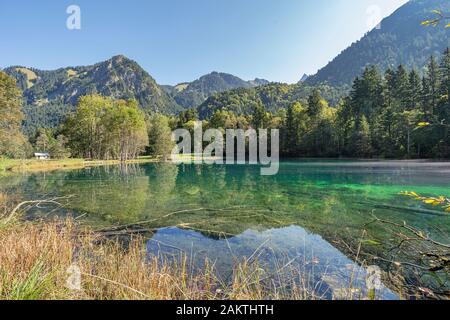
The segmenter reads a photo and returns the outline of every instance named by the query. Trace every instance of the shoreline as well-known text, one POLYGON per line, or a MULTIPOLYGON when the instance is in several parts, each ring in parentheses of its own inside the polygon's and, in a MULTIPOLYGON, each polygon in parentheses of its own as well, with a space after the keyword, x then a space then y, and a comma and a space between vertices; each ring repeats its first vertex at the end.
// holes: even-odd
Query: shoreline
MULTIPOLYGON (((161 159, 148 156, 143 156, 136 159, 124 161, 116 160, 92 160, 73 158, 57 160, 19 159, 4 159, 0 158, 0 175, 22 173, 45 172, 49 172, 61 170, 71 170, 112 165, 129 164, 137 164, 156 163, 161 161, 161 159)), ((342 161, 341 166, 352 165, 365 165, 369 164, 375 166, 389 166, 389 164, 397 164, 401 163, 410 166, 420 166, 427 165, 438 166, 440 165, 445 166, 450 165, 450 160, 434 159, 364 159, 360 158, 356 159, 350 158, 295 158, 285 157, 280 159, 280 162, 298 161, 303 162, 307 165, 311 163, 321 164, 321 166, 328 165, 327 161, 342 161), (343 162, 352 162, 350 165, 343 162)), ((185 163, 193 160, 193 155, 185 155, 169 162, 175 164, 185 163)))
POLYGON ((159 159, 151 157, 139 157, 139 158, 123 162, 119 160, 97 160, 75 159, 51 160, 45 160, 29 159, 25 160, 7 159, 0 159, 0 174, 15 173, 38 172, 49 172, 59 170, 65 170, 80 169, 88 167, 94 167, 111 165, 130 164, 141 164, 158 162, 159 159))

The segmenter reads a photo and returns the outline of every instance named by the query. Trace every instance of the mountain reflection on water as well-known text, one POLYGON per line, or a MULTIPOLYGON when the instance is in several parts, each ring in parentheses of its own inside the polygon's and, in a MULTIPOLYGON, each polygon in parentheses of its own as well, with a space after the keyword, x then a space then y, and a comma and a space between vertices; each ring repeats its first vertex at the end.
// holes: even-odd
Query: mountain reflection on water
MULTIPOLYGON (((248 230, 237 236, 225 239, 213 239, 191 230, 185 230, 173 227, 161 229, 147 242, 147 251, 150 255, 154 255, 178 259, 185 256, 195 268, 203 268, 206 257, 212 262, 219 277, 226 281, 230 279, 233 266, 237 262, 257 259, 259 264, 263 266, 274 282, 281 277, 285 283, 306 281, 308 288, 319 298, 339 298, 343 291, 350 296, 348 288, 353 288, 353 298, 362 297, 367 297, 366 283, 367 273, 365 268, 359 266, 318 235, 312 234, 297 226, 261 231, 248 230)), ((384 299, 397 299, 396 295, 384 286, 377 293, 377 298, 384 299)))

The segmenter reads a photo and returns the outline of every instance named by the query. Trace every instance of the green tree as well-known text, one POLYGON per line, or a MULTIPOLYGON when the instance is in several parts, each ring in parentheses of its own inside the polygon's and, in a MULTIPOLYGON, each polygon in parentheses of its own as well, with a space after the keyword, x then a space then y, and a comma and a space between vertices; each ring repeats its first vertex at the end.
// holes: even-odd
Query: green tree
POLYGON ((35 150, 38 152, 49 152, 50 150, 50 135, 48 131, 44 129, 40 129, 38 132, 38 134, 35 145, 35 150))
POLYGON ((268 113, 266 109, 262 103, 258 103, 254 106, 253 110, 252 119, 252 124, 253 126, 256 130, 261 129, 267 128, 270 121, 270 113, 268 113))
POLYGON ((407 105, 408 109, 412 110, 416 110, 419 109, 420 105, 420 100, 422 89, 422 85, 420 77, 418 73, 414 68, 409 74, 409 85, 406 95, 407 93, 407 105))
POLYGON ((424 95, 423 99, 424 103, 424 110, 426 114, 428 120, 433 120, 436 110, 439 99, 439 86, 440 88, 439 79, 439 66, 434 56, 432 56, 428 64, 425 79, 425 83, 423 95, 424 95))
POLYGON ((157 156, 161 156, 164 160, 168 160, 174 147, 175 147, 175 143, 172 139, 172 131, 169 125, 168 117, 160 114, 155 114, 150 118, 148 127, 149 143, 149 151, 152 155, 157 156))
POLYGON ((119 100, 113 102, 112 107, 102 118, 102 124, 104 128, 105 136, 105 140, 104 145, 106 146, 105 151, 107 155, 106 157, 110 157, 124 161, 138 157, 141 153, 145 151, 145 147, 148 146, 148 141, 147 128, 144 113, 139 109, 137 100, 119 100))
POLYGON ((301 145, 308 125, 307 121, 308 117, 306 113, 306 108, 303 107, 301 103, 295 102, 289 106, 287 111, 286 120, 283 132, 283 151, 288 154, 293 155, 298 155, 301 151, 301 145))
POLYGON ((70 152, 67 148, 68 140, 64 135, 58 135, 56 138, 51 140, 49 152, 50 152, 50 156, 55 159, 65 159, 70 157, 70 152))
POLYGON ((117 159, 124 161, 135 158, 144 151, 148 143, 147 127, 144 114, 138 107, 137 101, 133 100, 126 101, 122 100, 115 100, 95 95, 81 97, 76 112, 67 120, 64 132, 69 140, 68 144, 73 154, 78 156, 99 159, 117 159))
POLYGON ((409 91, 410 87, 409 76, 408 72, 403 65, 400 65, 397 70, 395 75, 394 94, 397 106, 396 107, 396 112, 401 112, 406 109, 407 109, 411 106, 408 105, 409 101, 409 91))
POLYGON ((319 116, 322 110, 323 104, 323 98, 322 98, 319 90, 315 89, 312 93, 308 98, 308 106, 307 113, 309 117, 314 118, 315 118, 319 116))
POLYGON ((448 47, 444 52, 440 66, 440 75, 441 77, 439 94, 441 99, 440 100, 439 112, 440 120, 444 120, 446 124, 450 124, 450 50, 448 47))
POLYGON ((181 127, 186 123, 190 121, 195 121, 199 119, 199 117, 197 109, 193 108, 184 111, 179 114, 178 119, 178 126, 181 127))
POLYGON ((371 155, 372 151, 370 133, 370 126, 364 114, 358 121, 353 135, 354 146, 353 153, 358 157, 367 157, 371 155))
POLYGON ((21 106, 22 104, 22 93, 16 85, 16 81, 3 72, 0 72, 0 156, 4 156, 14 158, 22 158, 26 157, 30 150, 30 146, 28 141, 21 132, 21 125, 23 118, 21 106))

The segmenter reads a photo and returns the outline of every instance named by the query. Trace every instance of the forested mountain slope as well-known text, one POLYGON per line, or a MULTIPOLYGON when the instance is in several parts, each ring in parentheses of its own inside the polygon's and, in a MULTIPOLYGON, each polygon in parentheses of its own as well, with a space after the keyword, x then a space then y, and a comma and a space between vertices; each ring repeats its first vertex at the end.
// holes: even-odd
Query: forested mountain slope
POLYGON ((257 79, 249 81, 245 81, 233 75, 225 73, 213 72, 212 73, 205 75, 194 81, 189 83, 181 83, 174 87, 168 86, 164 86, 164 89, 171 94, 177 103, 185 108, 189 108, 196 107, 203 103, 206 99, 215 94, 239 88, 250 88, 268 84, 269 81, 261 79, 257 79))
POLYGON ((156 82, 152 77, 135 62, 121 55, 91 66, 69 67, 51 71, 46 71, 30 68, 14 66, 3 70, 8 74, 14 77, 23 91, 27 105, 39 106, 54 105, 75 105, 81 95, 98 94, 120 99, 136 99, 143 110, 170 114, 178 112, 181 108, 156 82))
POLYGON ((411 0, 381 22, 381 28, 372 30, 361 39, 353 44, 317 73, 306 80, 309 84, 314 84, 326 82, 331 85, 337 85, 350 84, 355 77, 361 75, 364 68, 369 65, 376 65, 382 73, 389 68, 395 68, 401 64, 408 68, 416 68, 422 74, 430 55, 439 56, 450 44, 449 30, 442 27, 425 27, 420 23, 435 16, 431 11, 439 9, 445 12, 450 12, 450 1, 436 0, 411 0))

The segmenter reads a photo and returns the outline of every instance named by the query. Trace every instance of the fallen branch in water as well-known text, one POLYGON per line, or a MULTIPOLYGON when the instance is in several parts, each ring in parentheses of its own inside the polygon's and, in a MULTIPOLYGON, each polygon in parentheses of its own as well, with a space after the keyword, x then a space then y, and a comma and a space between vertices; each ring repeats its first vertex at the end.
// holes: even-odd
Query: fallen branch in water
POLYGON ((156 221, 167 218, 174 215, 182 213, 189 213, 207 210, 208 209, 203 208, 200 208, 196 209, 190 209, 172 212, 165 215, 164 216, 149 220, 137 222, 133 223, 110 227, 98 230, 95 231, 97 232, 101 232, 118 231, 129 228, 149 224, 156 221))
POLYGON ((389 209, 398 210, 403 212, 407 212, 425 214, 440 216, 446 216, 449 215, 441 211, 428 209, 418 208, 403 206, 399 206, 384 204, 377 204, 376 203, 375 208, 385 209, 389 209))
POLYGON ((399 228, 404 229, 412 233, 417 236, 421 240, 429 242, 437 246, 442 247, 448 249, 450 249, 450 244, 446 244, 436 241, 423 233, 423 232, 412 227, 406 224, 406 222, 403 222, 403 224, 396 223, 391 221, 380 219, 378 217, 374 216, 374 220, 365 225, 366 226, 373 223, 377 223, 375 222, 391 225, 399 228))
POLYGON ((391 270, 390 266, 395 266, 396 268, 393 272, 387 271, 389 275, 395 278, 400 274, 401 283, 401 287, 405 289, 409 288, 408 294, 418 295, 417 294, 435 298, 450 298, 449 282, 450 274, 450 244, 430 238, 430 235, 414 227, 409 225, 405 222, 401 223, 381 219, 373 215, 374 219, 365 225, 365 227, 374 223, 379 223, 384 225, 393 227, 392 230, 397 235, 399 242, 393 246, 381 257, 377 254, 365 252, 364 255, 374 260, 388 264, 387 269, 391 270), (429 276, 433 277, 434 281, 425 281, 429 276), (408 267, 409 271, 403 270, 408 267), (409 281, 410 285, 406 285, 409 281))
MULTIPOLYGON (((218 209, 210 208, 203 208, 189 209, 171 212, 160 217, 148 220, 132 223, 114 226, 109 227, 97 230, 95 231, 101 233, 105 232, 109 232, 125 230, 130 228, 147 225, 173 216, 178 214, 189 213, 193 213, 202 211, 211 212, 224 212, 233 211, 240 208, 244 208, 246 206, 233 206, 226 208, 216 208, 218 209)), ((280 224, 282 223, 265 215, 260 215, 272 220, 280 224)), ((253 213, 258 211, 252 210, 253 213)), ((219 232, 213 232, 216 233, 221 233, 219 232)), ((263 210, 266 211, 268 210, 263 210)), ((198 230, 201 231, 203 230, 198 230)))
POLYGON ((58 201, 65 200, 67 200, 75 196, 71 195, 69 196, 61 197, 57 197, 50 199, 38 200, 34 200, 24 201, 18 204, 5 219, 5 223, 9 223, 25 205, 31 205, 40 208, 40 205, 45 204, 52 204, 61 207, 65 206, 58 201))

